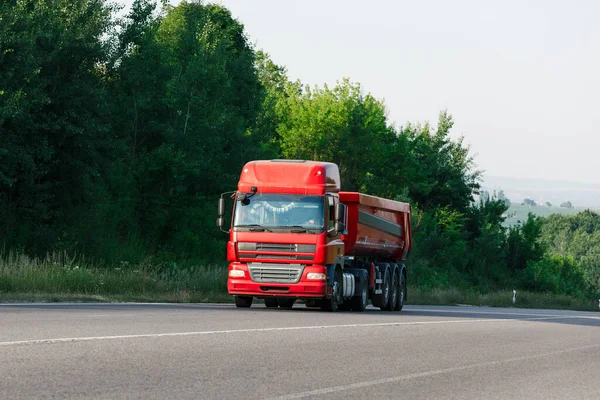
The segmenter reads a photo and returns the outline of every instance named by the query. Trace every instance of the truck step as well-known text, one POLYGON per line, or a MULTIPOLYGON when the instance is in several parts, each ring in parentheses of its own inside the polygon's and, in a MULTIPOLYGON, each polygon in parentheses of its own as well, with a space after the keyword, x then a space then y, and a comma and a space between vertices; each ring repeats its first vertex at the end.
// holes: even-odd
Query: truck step
POLYGON ((382 289, 377 289, 373 292, 376 294, 382 294, 382 289))
POLYGON ((375 279, 375 282, 373 283, 380 284, 384 281, 381 279, 375 279))

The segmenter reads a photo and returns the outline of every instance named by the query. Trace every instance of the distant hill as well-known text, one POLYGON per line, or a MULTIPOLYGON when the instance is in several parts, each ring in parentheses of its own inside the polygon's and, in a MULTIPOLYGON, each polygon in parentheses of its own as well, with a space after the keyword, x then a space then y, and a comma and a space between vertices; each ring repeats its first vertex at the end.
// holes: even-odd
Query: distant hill
POLYGON ((577 208, 593 208, 600 209, 600 184, 595 184, 581 183, 569 181, 558 181, 531 179, 510 178, 493 176, 483 176, 482 190, 486 190, 491 194, 495 191, 503 190, 506 197, 514 204, 521 204, 526 197, 533 200, 539 205, 549 202, 554 206, 560 206, 561 203, 569 201, 577 208))
POLYGON ((572 215, 583 211, 587 209, 591 209, 594 211, 599 212, 599 210, 591 208, 582 208, 578 207, 572 208, 566 208, 554 206, 553 207, 541 206, 537 206, 533 207, 519 204, 512 204, 507 212, 505 221, 503 225, 507 227, 521 224, 526 221, 530 212, 535 215, 545 217, 551 214, 555 214, 572 215))

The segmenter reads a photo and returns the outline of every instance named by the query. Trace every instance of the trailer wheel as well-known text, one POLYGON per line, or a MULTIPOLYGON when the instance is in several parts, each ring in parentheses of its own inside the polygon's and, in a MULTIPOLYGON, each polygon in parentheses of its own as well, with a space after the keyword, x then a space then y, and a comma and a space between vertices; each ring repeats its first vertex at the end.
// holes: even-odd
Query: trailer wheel
POLYGON ((380 305, 379 306, 381 310, 385 310, 390 302, 391 286, 391 281, 392 277, 391 274, 390 269, 388 266, 385 270, 382 286, 382 301, 380 305))
POLYGON ((280 308, 283 308, 290 309, 293 307, 295 300, 294 298, 279 298, 278 300, 280 308))
POLYGON ((342 295, 342 274, 340 269, 336 269, 334 273, 334 291, 330 299, 324 299, 321 305, 321 309, 326 311, 335 312, 339 310, 339 305, 343 302, 342 295))
POLYGON ((241 308, 250 308, 252 304, 253 300, 253 297, 245 296, 235 296, 235 301, 236 307, 241 308))
POLYGON ((354 311, 359 311, 361 312, 365 310, 367 306, 368 302, 368 288, 367 283, 365 278, 365 282, 360 286, 362 287, 360 296, 353 297, 351 300, 351 309, 354 311))
POLYGON ((394 309, 397 311, 401 311, 403 307, 406 296, 407 288, 406 283, 406 279, 403 272, 400 273, 400 278, 398 282, 398 298, 394 309))
POLYGON ((394 311, 396 307, 398 299, 399 279, 398 274, 399 272, 396 266, 393 270, 392 278, 390 286, 390 296, 389 301, 385 308, 386 311, 394 311))
POLYGON ((277 298, 265 298, 264 300, 266 308, 276 308, 279 306, 279 302, 277 298))

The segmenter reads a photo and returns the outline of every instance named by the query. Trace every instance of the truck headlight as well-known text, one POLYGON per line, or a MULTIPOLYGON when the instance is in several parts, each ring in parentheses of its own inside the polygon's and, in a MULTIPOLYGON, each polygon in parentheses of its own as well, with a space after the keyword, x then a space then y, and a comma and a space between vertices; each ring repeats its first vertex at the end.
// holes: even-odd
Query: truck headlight
POLYGON ((229 277, 243 277, 245 276, 245 272, 242 270, 230 270, 229 273, 229 277))
POLYGON ((307 279, 310 280, 325 280, 327 279, 326 274, 322 273, 316 273, 312 272, 307 274, 307 279))

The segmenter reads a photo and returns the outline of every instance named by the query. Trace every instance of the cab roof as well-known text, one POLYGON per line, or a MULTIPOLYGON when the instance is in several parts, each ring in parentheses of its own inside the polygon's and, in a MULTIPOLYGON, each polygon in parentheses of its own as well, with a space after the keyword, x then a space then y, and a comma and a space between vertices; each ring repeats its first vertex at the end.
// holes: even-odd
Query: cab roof
POLYGON ((258 193, 311 194, 316 195, 340 191, 340 179, 338 166, 334 163, 303 160, 260 160, 249 162, 243 167, 237 189, 241 192, 251 192, 254 186, 258 193))

